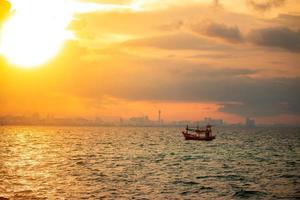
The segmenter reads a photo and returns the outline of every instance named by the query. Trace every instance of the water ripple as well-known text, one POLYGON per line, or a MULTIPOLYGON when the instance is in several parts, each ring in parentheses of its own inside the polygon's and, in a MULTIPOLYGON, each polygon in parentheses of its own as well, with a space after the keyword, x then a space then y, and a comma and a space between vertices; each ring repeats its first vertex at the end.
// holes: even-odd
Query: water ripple
POLYGON ((0 200, 13 199, 173 199, 299 199, 300 195, 300 129, 244 129, 240 128, 234 129, 227 128, 217 130, 219 133, 217 139, 211 142, 184 141, 178 128, 156 128, 62 127, 0 127, 0 200))

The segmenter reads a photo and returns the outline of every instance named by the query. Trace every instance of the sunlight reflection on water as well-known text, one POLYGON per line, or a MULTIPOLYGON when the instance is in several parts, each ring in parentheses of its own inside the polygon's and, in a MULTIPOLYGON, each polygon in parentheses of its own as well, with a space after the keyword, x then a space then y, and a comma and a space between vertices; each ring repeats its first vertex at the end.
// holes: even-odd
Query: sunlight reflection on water
POLYGON ((211 142, 191 141, 184 141, 178 128, 132 128, 84 127, 0 127, 0 197, 25 199, 66 198, 64 199, 101 198, 114 199, 118 198, 129 199, 134 197, 140 199, 235 199, 251 198, 256 199, 277 199, 281 198, 296 199, 300 197, 299 177, 300 151, 300 136, 299 129, 274 129, 270 130, 261 128, 253 129, 219 129, 217 139, 211 142))

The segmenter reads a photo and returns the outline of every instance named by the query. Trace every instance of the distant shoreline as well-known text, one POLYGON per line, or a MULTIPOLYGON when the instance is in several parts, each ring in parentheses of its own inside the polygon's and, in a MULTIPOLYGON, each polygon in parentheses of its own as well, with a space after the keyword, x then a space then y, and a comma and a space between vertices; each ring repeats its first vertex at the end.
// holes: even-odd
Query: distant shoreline
MULTIPOLYGON (((70 124, 0 124, 0 127, 16 127, 14 126, 21 127, 69 127, 114 127, 127 128, 125 127, 131 128, 129 127, 136 128, 183 128, 186 126, 184 125, 136 125, 118 125, 108 124, 90 125, 70 124)), ((230 126, 216 126, 213 128, 230 128, 251 129, 270 128, 300 128, 300 125, 259 125, 255 127, 237 126, 231 125, 233 126, 228 125, 230 126)))

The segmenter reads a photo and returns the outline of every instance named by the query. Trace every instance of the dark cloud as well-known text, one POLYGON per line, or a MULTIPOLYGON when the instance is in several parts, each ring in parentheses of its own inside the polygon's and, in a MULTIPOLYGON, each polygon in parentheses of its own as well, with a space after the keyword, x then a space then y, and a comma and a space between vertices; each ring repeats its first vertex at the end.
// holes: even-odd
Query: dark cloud
POLYGON ((292 105, 282 102, 270 102, 272 103, 266 102, 260 102, 258 103, 241 103, 243 104, 235 103, 226 103, 221 105, 224 106, 220 108, 219 111, 238 115, 243 116, 260 117, 271 116, 275 116, 281 114, 286 114, 299 115, 300 111, 298 106, 296 104, 292 105))
POLYGON ((0 26, 2 22, 3 23, 5 19, 9 16, 10 12, 11 6, 10 2, 9 2, 5 0, 0 0, 0 26))
POLYGON ((219 111, 246 116, 272 116, 280 114, 291 114, 300 115, 300 107, 298 102, 300 102, 300 98, 297 91, 300 89, 300 78, 272 78, 274 79, 258 80, 256 84, 252 83, 245 87, 249 95, 245 95, 239 102, 241 103, 225 103, 219 111))
MULTIPOLYGON (((281 26, 275 27, 271 27, 251 30, 247 35, 248 36, 243 36, 240 31, 239 27, 235 26, 228 26, 224 24, 214 23, 216 22, 212 22, 205 25, 199 24, 192 26, 193 31, 200 35, 205 35, 211 37, 220 38, 229 42, 238 43, 245 42, 249 42, 257 45, 269 47, 280 48, 285 49, 289 51, 296 52, 300 52, 300 29, 296 30, 293 30, 287 27, 281 26)), ((272 21, 279 21, 277 20, 285 21, 281 23, 287 23, 286 20, 294 26, 297 22, 299 25, 299 16, 282 15, 272 21)))
POLYGON ((229 72, 223 75, 223 72, 207 72, 199 70, 189 74, 181 74, 181 78, 177 77, 179 73, 175 71, 172 72, 174 80, 166 79, 159 80, 159 78, 152 77, 152 81, 149 77, 140 79, 136 86, 120 88, 120 93, 115 95, 122 95, 123 98, 127 98, 143 100, 158 100, 202 102, 219 102, 219 104, 224 106, 219 110, 228 113, 232 113, 244 116, 271 116, 284 113, 295 114, 300 114, 299 106, 297 102, 300 102, 300 98, 298 92, 300 89, 300 79, 287 79, 283 78, 271 79, 257 79, 246 77, 243 75, 237 76, 237 72, 233 71, 231 76, 229 72), (229 104, 226 102, 237 102, 240 104, 229 104), (125 93, 121 91, 126 91, 125 93))
MULTIPOLYGON (((244 116, 271 116, 284 113, 295 114, 300 114, 299 106, 297 102, 300 102, 300 98, 298 92, 300 89, 300 79, 261 79, 255 79, 242 76, 233 76, 237 73, 235 71, 231 76, 229 71, 226 76, 221 72, 213 72, 209 73, 201 72, 195 72, 194 74, 173 82, 161 81, 158 88, 144 87, 147 91, 147 99, 153 99, 179 101, 184 101, 203 102, 207 101, 218 102, 224 106, 220 111, 228 113, 232 113, 244 116), (229 104, 225 102, 238 102, 241 104, 229 104)), ((139 98, 144 94, 141 90, 135 98, 139 98)))
POLYGON ((267 0, 263 1, 255 0, 248 0, 248 4, 253 8, 258 11, 263 12, 270 10, 270 9, 282 6, 285 2, 285 0, 267 0))
POLYGON ((269 21, 282 26, 293 27, 299 27, 300 29, 300 15, 284 14, 279 14, 276 18, 269 20, 269 21))
POLYGON ((273 116, 281 114, 293 114, 300 115, 300 95, 298 95, 300 88, 300 78, 253 78, 259 71, 243 68, 215 68, 208 64, 194 64, 183 62, 169 60, 147 61, 140 61, 140 66, 135 62, 135 66, 127 67, 121 67, 124 61, 119 60, 116 66, 109 66, 109 70, 105 72, 94 73, 95 77, 91 77, 91 80, 101 80, 101 84, 94 81, 90 82, 82 83, 85 97, 92 98, 98 98, 99 94, 111 96, 131 100, 161 101, 184 102, 215 102, 222 106, 220 109, 221 112, 236 114, 242 116, 273 116), (104 77, 110 77, 109 79, 104 77))
POLYGON ((212 22, 205 25, 199 24, 192 26, 192 30, 197 33, 199 34, 203 34, 207 36, 212 37, 220 38, 229 42, 234 42, 234 43, 243 41, 243 37, 238 27, 236 26, 226 26, 228 25, 212 22))
POLYGON ((256 29, 251 31, 248 36, 248 40, 253 43, 258 45, 270 47, 276 47, 286 49, 290 51, 296 52, 300 52, 300 31, 295 31, 285 27, 271 27, 273 28, 256 29))

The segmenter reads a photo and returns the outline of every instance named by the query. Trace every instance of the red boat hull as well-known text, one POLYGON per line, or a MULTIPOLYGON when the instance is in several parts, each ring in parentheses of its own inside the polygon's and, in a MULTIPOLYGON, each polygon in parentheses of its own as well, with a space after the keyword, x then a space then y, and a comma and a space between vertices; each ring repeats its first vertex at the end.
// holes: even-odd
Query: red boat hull
POLYGON ((199 140, 210 141, 216 138, 215 136, 211 136, 209 137, 197 135, 191 134, 184 132, 182 132, 183 136, 184 134, 185 140, 199 140))

